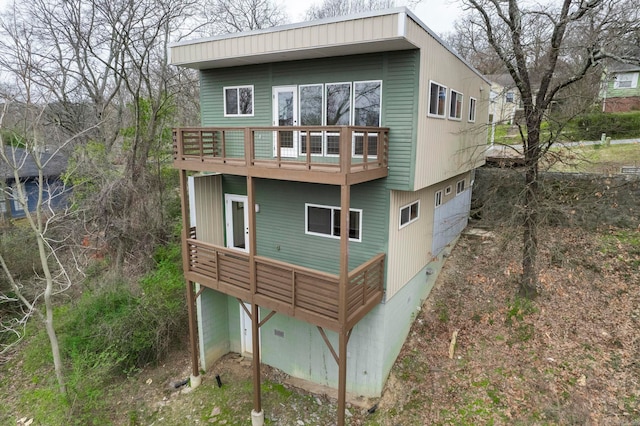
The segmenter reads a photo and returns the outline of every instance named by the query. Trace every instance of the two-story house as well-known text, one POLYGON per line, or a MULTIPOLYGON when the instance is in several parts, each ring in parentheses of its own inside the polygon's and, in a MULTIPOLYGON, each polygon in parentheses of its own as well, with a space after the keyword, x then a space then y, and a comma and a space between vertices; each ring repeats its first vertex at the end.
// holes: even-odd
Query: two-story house
POLYGON ((199 70, 202 127, 174 129, 174 166, 180 170, 184 225, 183 248, 191 322, 193 381, 197 383, 199 367, 205 369, 230 350, 254 357, 254 421, 262 415, 259 385, 260 361, 299 378, 338 388, 338 424, 344 424, 345 392, 378 397, 423 299, 428 295, 449 246, 467 224, 474 169, 483 164, 487 130, 489 83, 404 7, 389 10, 294 24, 269 29, 176 43, 171 46, 171 63, 199 70))
POLYGON ((640 66, 621 63, 613 63, 606 71, 603 78, 601 94, 603 112, 623 112, 635 110, 640 110, 640 87, 639 82, 640 70, 640 66))

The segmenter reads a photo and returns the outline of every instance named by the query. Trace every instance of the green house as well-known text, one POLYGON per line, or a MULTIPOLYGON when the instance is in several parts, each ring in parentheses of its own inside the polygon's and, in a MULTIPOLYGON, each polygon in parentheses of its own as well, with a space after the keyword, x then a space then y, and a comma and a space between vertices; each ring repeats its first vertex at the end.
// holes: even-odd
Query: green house
POLYGON ((639 87, 640 66, 621 63, 617 63, 607 68, 604 75, 601 93, 603 112, 625 112, 635 110, 640 110, 640 85, 639 87))
POLYGON ((449 248, 467 223, 475 168, 483 164, 490 84, 452 50, 405 7, 178 43, 170 47, 173 65, 199 69, 202 127, 174 129, 174 164, 181 174, 184 220, 184 263, 192 322, 193 376, 230 351, 254 358, 254 416, 261 417, 259 385, 260 362, 280 369, 293 377, 338 389, 338 423, 343 425, 345 392, 372 397, 379 396, 418 310, 431 288, 449 248))

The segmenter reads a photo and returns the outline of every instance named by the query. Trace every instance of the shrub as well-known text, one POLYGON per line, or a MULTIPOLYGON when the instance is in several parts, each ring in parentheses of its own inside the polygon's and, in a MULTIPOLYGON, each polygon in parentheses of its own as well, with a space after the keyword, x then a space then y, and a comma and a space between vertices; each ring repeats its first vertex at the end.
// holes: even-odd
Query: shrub
POLYGON ((599 140, 602 133, 606 133, 607 136, 615 139, 626 138, 631 138, 640 136, 640 112, 630 112, 626 113, 592 113, 579 116, 569 122, 568 127, 577 139, 586 140, 599 140))

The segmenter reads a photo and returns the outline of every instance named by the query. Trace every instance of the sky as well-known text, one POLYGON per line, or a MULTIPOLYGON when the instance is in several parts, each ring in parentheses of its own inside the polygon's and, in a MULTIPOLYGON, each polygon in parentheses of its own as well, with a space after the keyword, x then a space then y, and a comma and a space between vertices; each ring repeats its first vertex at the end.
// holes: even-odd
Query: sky
MULTIPOLYGON (((422 0, 416 7, 409 7, 419 19, 438 35, 453 31, 453 23, 462 12, 459 0, 422 0)), ((292 22, 299 22, 303 20, 305 12, 311 4, 320 4, 321 0, 310 1, 290 0, 281 0, 280 3, 284 5, 287 12, 292 22)), ((396 6, 403 6, 407 4, 407 0, 396 0, 396 6)))

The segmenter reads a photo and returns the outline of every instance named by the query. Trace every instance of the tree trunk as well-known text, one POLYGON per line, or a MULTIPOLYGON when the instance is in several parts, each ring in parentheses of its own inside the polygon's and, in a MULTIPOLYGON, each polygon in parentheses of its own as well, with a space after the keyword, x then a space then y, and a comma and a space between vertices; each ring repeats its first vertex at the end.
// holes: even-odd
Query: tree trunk
POLYGON ((539 186, 538 177, 538 164, 540 152, 540 128, 541 120, 534 118, 527 117, 527 138, 525 148, 525 182, 523 212, 523 252, 522 265, 523 271, 520 283, 519 291, 520 295, 529 299, 533 299, 538 295, 537 284, 537 258, 538 246, 537 231, 539 218, 538 209, 539 186))
POLYGON ((40 234, 37 239, 38 243, 38 248, 41 262, 45 276, 46 284, 44 295, 45 309, 46 310, 45 325, 46 330, 50 343, 53 359, 55 372, 61 394, 66 395, 66 388, 63 373, 62 359, 60 353, 59 344, 53 323, 53 305, 52 301, 53 285, 53 278, 48 265, 45 247, 42 235, 40 234))

